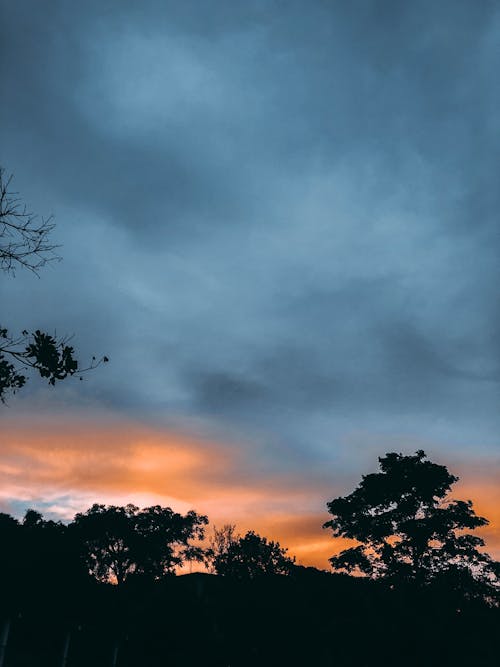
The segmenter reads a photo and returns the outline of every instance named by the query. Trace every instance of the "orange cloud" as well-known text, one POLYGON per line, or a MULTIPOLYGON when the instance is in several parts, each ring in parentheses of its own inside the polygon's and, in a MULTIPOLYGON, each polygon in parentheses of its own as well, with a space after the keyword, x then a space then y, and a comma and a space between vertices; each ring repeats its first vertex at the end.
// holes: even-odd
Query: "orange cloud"
POLYGON ((86 424, 80 421, 58 419, 56 423, 38 421, 34 423, 3 422, 0 437, 0 503, 5 509, 11 500, 21 500, 25 505, 43 503, 46 510, 67 519, 94 502, 122 504, 132 502, 141 506, 157 503, 171 506, 180 511, 191 509, 207 514, 213 524, 236 523, 240 532, 253 529, 273 539, 277 539, 304 563, 328 567, 326 559, 333 550, 332 540, 321 527, 328 514, 320 513, 331 493, 331 485, 326 489, 298 476, 264 475, 242 456, 241 450, 226 443, 191 438, 183 434, 164 431, 132 423, 110 423, 86 424))
MULTIPOLYGON (((212 524, 235 523, 240 533, 252 529, 271 539, 279 540, 301 564, 327 568, 329 556, 345 547, 342 540, 333 540, 321 526, 328 518, 324 504, 335 495, 334 485, 307 476, 306 470, 301 474, 265 475, 242 452, 242 448, 132 423, 104 421, 90 424, 77 419, 58 419, 54 422, 39 420, 20 424, 18 420, 3 421, 0 434, 0 507, 8 509, 9 503, 16 500, 28 505, 43 504, 45 510, 68 519, 94 502, 123 504, 131 502, 141 506, 153 504, 169 505, 182 512, 192 508, 208 515, 212 524)), ((471 475, 465 473, 455 496, 473 499, 478 512, 491 519, 491 525, 482 530, 491 554, 500 557, 500 495, 494 469, 471 475)))
POLYGON ((486 543, 486 551, 496 559, 500 561, 500 472, 497 466, 490 467, 479 467, 475 469, 465 469, 460 475, 460 479, 453 490, 453 496, 459 499, 472 500, 475 512, 489 521, 488 525, 477 530, 476 534, 482 537, 486 543))

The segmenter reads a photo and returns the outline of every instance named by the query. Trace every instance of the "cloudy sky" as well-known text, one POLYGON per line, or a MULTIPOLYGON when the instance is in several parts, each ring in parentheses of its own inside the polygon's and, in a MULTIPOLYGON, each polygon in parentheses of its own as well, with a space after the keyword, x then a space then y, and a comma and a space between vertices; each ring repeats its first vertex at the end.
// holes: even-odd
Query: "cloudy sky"
POLYGON ((55 241, 64 260, 45 268, 39 279, 23 272, 0 278, 1 323, 15 330, 39 328, 72 335, 81 360, 107 353, 111 364, 52 390, 35 379, 0 412, 0 504, 18 515, 31 505, 65 518, 94 501, 160 503, 206 512, 217 523, 229 520, 282 540, 302 562, 325 566, 333 545, 322 529, 326 500, 349 491, 386 451, 424 451, 462 476, 461 488, 494 523, 488 530, 490 550, 500 555, 500 242, 498 168, 500 161, 499 4, 488 0, 306 2, 256 1, 234 2, 1 2, 0 160, 32 211, 56 217, 55 241))

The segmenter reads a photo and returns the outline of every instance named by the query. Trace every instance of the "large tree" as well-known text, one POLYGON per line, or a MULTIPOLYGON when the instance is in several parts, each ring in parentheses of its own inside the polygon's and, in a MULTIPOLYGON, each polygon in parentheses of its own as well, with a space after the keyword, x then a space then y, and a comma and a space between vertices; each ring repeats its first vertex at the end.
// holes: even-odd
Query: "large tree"
POLYGON ((345 550, 329 559, 334 569, 362 573, 373 578, 384 578, 394 583, 409 581, 424 585, 444 578, 468 592, 494 597, 498 591, 499 564, 493 561, 490 556, 479 549, 485 544, 482 538, 466 532, 487 525, 487 519, 476 515, 471 501, 454 500, 447 497, 451 487, 458 479, 443 466, 429 461, 423 451, 419 450, 416 454, 407 456, 396 453, 388 453, 379 459, 380 472, 364 475, 359 486, 349 495, 337 498, 326 504, 332 517, 323 527, 332 529, 334 536, 357 540, 360 544, 345 550))
POLYGON ((151 579, 159 579, 172 572, 186 560, 201 559, 203 554, 191 541, 204 539, 204 528, 208 522, 208 517, 189 511, 184 515, 174 512, 171 508, 158 506, 141 509, 131 504, 124 506, 108 506, 95 504, 85 512, 77 514, 70 527, 82 546, 83 557, 89 573, 101 582, 113 582, 121 584, 132 574, 145 576, 151 579))
MULTIPOLYGON (((85 369, 80 367, 74 356, 74 349, 69 343, 70 337, 58 338, 40 330, 32 331, 24 330, 19 333, 13 333, 0 320, 0 402, 4 403, 7 396, 11 393, 15 393, 24 386, 27 380, 26 371, 35 370, 52 385, 73 375, 79 374, 91 369, 108 360, 105 356, 98 360, 94 357, 85 369)), ((27 269, 38 275, 39 270, 47 263, 60 258, 55 252, 57 246, 50 240, 54 225, 51 218, 40 218, 32 213, 11 188, 11 177, 6 177, 4 170, 0 168, 0 270, 6 274, 15 275, 16 269, 27 269)))

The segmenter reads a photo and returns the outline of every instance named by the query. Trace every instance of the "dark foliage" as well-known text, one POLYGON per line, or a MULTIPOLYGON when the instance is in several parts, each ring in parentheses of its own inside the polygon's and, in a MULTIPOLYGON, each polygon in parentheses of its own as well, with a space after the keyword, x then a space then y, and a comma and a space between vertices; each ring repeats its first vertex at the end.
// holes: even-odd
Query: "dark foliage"
POLYGON ((255 667, 322 665, 329 667, 420 667, 424 665, 432 667, 490 667, 496 664, 500 643, 497 630, 500 619, 500 610, 465 601, 459 609, 446 598, 428 591, 418 594, 393 591, 377 582, 318 572, 284 577, 263 576, 251 581, 197 574, 166 578, 158 582, 137 582, 132 578, 121 587, 105 585, 41 585, 14 607, 7 605, 4 596, 0 600, 0 619, 11 618, 11 630, 4 667, 47 667, 61 664, 62 649, 69 637, 68 667, 110 667, 116 650, 116 667, 150 667, 164 665, 175 667, 255 667))
POLYGON ((56 381, 63 380, 70 376, 83 373, 95 368, 101 363, 105 363, 109 360, 105 356, 98 360, 93 358, 91 364, 85 368, 79 368, 78 363, 74 356, 74 348, 68 344, 68 339, 54 337, 38 330, 31 334, 24 330, 19 337, 12 337, 6 328, 0 328, 0 401, 5 402, 6 396, 10 393, 15 394, 27 382, 26 370, 33 369, 38 372, 41 377, 47 379, 50 385, 55 385, 56 381))
POLYGON ((208 518, 191 511, 184 515, 175 512, 168 507, 154 506, 142 509, 130 504, 124 507, 95 504, 84 513, 78 513, 69 528, 82 547, 82 557, 88 570, 98 581, 105 582, 114 581, 120 585, 131 575, 138 575, 155 580, 171 573, 187 559, 201 559, 202 555, 189 541, 204 538, 204 527, 208 522, 208 518))
POLYGON ((485 553, 478 549, 485 545, 482 539, 464 531, 483 526, 488 523, 486 519, 475 514, 471 501, 450 500, 447 496, 451 486, 459 479, 449 473, 446 467, 428 461, 423 450, 412 456, 390 453, 379 459, 381 472, 363 476, 361 483, 350 495, 332 500, 327 506, 333 518, 323 526, 332 529, 334 536, 358 540, 362 544, 345 550, 330 559, 333 569, 362 573, 373 578, 382 578, 394 585, 408 584, 441 586, 445 581, 447 587, 460 590, 463 595, 487 599, 494 603, 499 593, 499 566, 485 553))
POLYGON ((236 531, 236 526, 233 524, 225 524, 220 528, 213 526, 212 534, 209 538, 209 546, 206 552, 206 557, 205 562, 210 572, 217 573, 217 564, 224 560, 231 545, 239 540, 240 536, 236 531))
POLYGON ((287 549, 281 547, 278 542, 270 541, 250 530, 244 537, 238 537, 229 541, 218 552, 209 554, 215 572, 220 575, 232 577, 238 579, 252 579, 264 575, 280 575, 289 574, 293 567, 294 560, 286 555, 287 549))
POLYGON ((201 550, 190 541, 202 535, 208 519, 193 512, 182 515, 158 506, 141 510, 131 505, 123 507, 95 505, 68 525, 44 519, 40 513, 29 509, 21 523, 7 514, 0 514, 0 637, 8 635, 4 667, 46 667, 62 663, 63 650, 67 650, 66 667, 151 667, 160 665, 226 667, 324 665, 328 667, 418 666, 491 667, 498 658, 500 610, 478 596, 466 595, 443 575, 434 586, 387 586, 384 578, 355 577, 295 566, 280 546, 251 532, 240 538, 226 529, 221 554, 234 552, 229 576, 201 575, 171 576, 173 567, 201 550))

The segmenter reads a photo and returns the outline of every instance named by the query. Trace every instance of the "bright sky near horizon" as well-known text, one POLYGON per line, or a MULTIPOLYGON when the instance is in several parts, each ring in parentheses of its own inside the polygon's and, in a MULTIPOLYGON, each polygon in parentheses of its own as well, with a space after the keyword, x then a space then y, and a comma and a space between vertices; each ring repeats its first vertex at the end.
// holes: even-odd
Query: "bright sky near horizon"
POLYGON ((420 448, 462 478, 455 495, 470 498, 493 523, 486 531, 489 550, 500 558, 500 245, 498 167, 500 159, 499 4, 491 0, 321 2, 90 1, 76 3, 0 3, 0 77, 4 102, 0 107, 0 165, 15 176, 13 185, 34 212, 55 215, 54 239, 65 261, 44 268, 39 280, 27 273, 0 277, 1 324, 15 330, 38 328, 72 334, 80 359, 107 353, 111 364, 52 390, 35 379, 0 411, 0 507, 19 515, 30 505, 64 518, 96 501, 168 504, 205 513, 215 523, 230 521, 278 539, 304 562, 325 566, 333 544, 322 528, 326 500, 352 490, 362 474, 376 470, 378 456, 393 450, 408 453, 420 448))

